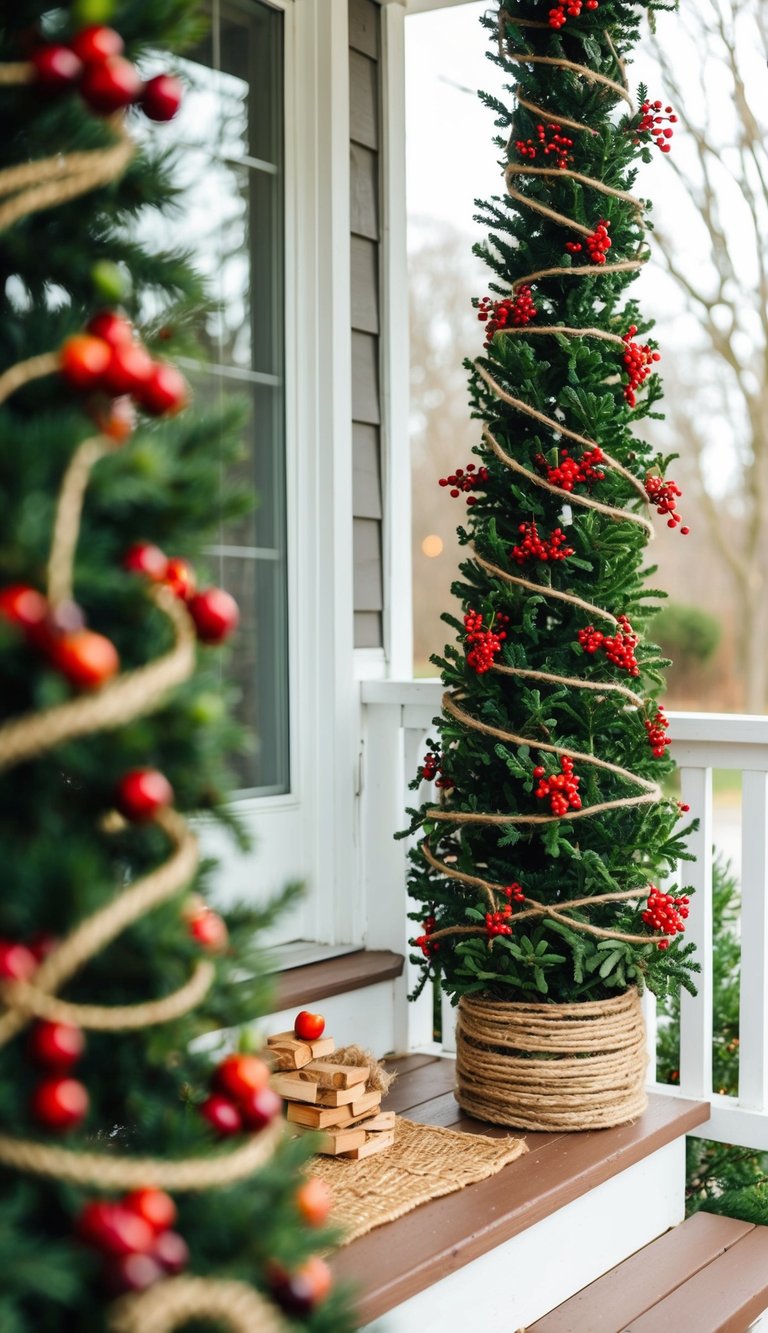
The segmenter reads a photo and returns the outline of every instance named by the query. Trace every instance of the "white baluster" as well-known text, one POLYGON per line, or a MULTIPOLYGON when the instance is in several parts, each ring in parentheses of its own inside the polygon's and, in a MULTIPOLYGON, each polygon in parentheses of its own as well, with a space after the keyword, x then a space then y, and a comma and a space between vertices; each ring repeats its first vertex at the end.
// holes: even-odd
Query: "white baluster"
POLYGON ((680 1086, 685 1096, 708 1099, 712 1090, 712 772, 710 767, 695 768, 684 766, 681 771, 682 800, 691 807, 691 816, 699 819, 699 829, 690 836, 688 847, 697 859, 694 863, 683 862, 681 866, 681 885, 691 884, 696 892, 692 898, 685 939, 696 944, 696 957, 703 971, 694 978, 698 993, 694 998, 684 990, 681 997, 680 1086))
POLYGON ((742 799, 742 875, 739 1079, 739 1102, 746 1107, 764 1110, 768 1105, 768 1065, 766 1046, 768 1039, 768 774, 764 771, 744 771, 743 776, 742 799))

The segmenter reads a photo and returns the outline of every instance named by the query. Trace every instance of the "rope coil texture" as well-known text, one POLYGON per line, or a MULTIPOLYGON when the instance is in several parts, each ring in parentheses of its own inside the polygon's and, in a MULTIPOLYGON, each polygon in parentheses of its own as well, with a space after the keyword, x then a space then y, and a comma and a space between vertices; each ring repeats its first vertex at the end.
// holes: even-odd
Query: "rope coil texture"
POLYGON ((645 1031, 638 992, 633 989, 607 1000, 573 1004, 496 1003, 465 995, 460 998, 457 1024, 456 1099, 467 1113, 492 1123, 538 1131, 580 1131, 620 1125, 636 1118, 647 1106, 644 1080, 647 1057, 645 1031))
MULTIPOLYGON (((215 968, 206 959, 197 965, 188 981, 171 995, 135 1005, 110 1007, 68 1003, 57 996, 58 989, 133 922, 181 892, 195 875, 199 858, 196 839, 176 811, 164 810, 155 818, 171 844, 170 856, 151 873, 134 882, 73 929, 42 962, 30 983, 6 983, 0 987, 0 1048, 38 1016, 101 1031, 133 1031, 180 1017, 200 1004, 215 978, 215 968)), ((188 612, 169 589, 157 586, 147 593, 173 629, 173 646, 158 659, 119 677, 101 689, 46 710, 7 721, 0 728, 0 771, 43 755, 66 741, 122 726, 161 707, 169 691, 186 680, 196 668, 196 634, 188 612)), ((177 1161, 78 1150, 0 1134, 0 1164, 24 1172, 88 1188, 128 1190, 147 1185, 177 1191, 202 1191, 244 1180, 269 1161, 285 1132, 280 1119, 230 1151, 177 1161)), ((194 1317, 212 1317, 236 1333, 280 1333, 286 1325, 272 1305, 247 1284, 234 1281, 186 1277, 166 1280, 143 1294, 124 1297, 114 1306, 110 1326, 114 1333, 165 1333, 194 1317)), ((104 149, 66 154, 14 166, 0 173, 0 233, 31 214, 59 206, 120 178, 136 149, 118 114, 107 122, 115 141, 104 149)), ((47 596, 54 607, 72 597, 74 560, 84 499, 93 466, 115 445, 99 435, 80 443, 65 473, 58 498, 47 573, 47 596)), ((10 367, 0 377, 0 404, 20 388, 58 370, 60 354, 48 351, 10 367)), ((0 66, 0 85, 28 84, 35 76, 31 64, 0 66)))

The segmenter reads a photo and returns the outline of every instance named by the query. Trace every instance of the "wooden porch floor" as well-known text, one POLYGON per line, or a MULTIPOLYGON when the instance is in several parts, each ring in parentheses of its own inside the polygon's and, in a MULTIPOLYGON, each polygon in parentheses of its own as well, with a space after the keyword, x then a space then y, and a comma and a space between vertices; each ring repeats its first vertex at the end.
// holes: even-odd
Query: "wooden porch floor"
MULTIPOLYGON (((637 1122, 615 1129, 573 1134, 524 1133, 529 1152, 491 1178, 419 1207, 401 1219, 375 1230, 337 1252, 331 1263, 338 1278, 354 1283, 360 1293, 360 1321, 362 1326, 520 1232, 705 1121, 710 1111, 707 1104, 669 1097, 651 1097, 647 1111, 637 1122)), ((415 1055, 385 1062, 398 1071, 398 1078, 384 1105, 414 1121, 501 1138, 516 1131, 490 1126, 463 1115, 453 1096, 454 1061, 426 1055, 415 1055)))

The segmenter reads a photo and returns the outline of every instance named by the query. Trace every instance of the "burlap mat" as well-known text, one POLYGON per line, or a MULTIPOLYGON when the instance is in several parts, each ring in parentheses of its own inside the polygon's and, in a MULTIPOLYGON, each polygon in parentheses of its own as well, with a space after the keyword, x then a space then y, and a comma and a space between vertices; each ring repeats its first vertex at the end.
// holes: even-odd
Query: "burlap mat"
POLYGON ((494 1139, 411 1122, 399 1116, 396 1120, 394 1145, 378 1155, 357 1162, 329 1157, 316 1157, 312 1163, 312 1173, 326 1180, 333 1190, 334 1199, 331 1220, 345 1232, 342 1246, 381 1225, 399 1218, 423 1203, 459 1190, 496 1173, 527 1150, 524 1140, 512 1138, 494 1139))

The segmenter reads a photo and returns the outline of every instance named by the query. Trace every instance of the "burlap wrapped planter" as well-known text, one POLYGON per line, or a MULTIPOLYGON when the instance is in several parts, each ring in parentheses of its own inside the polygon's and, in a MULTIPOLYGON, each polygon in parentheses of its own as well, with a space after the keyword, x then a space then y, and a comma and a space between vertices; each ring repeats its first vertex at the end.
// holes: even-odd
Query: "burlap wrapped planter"
POLYGON ((494 1002, 467 995, 460 998, 457 1025, 457 1102, 468 1114, 491 1123, 540 1131, 575 1131, 616 1126, 635 1119, 648 1105, 644 1087, 647 1058, 645 1029, 638 992, 634 989, 610 999, 582 1004, 494 1002))

